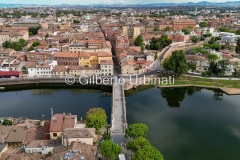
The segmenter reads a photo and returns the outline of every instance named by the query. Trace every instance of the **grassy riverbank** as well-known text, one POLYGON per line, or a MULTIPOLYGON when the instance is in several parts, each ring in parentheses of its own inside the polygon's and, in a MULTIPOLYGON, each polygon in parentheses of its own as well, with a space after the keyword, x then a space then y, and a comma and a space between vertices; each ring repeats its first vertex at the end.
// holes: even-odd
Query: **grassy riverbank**
POLYGON ((194 85, 203 86, 216 87, 235 88, 240 89, 240 80, 224 80, 214 79, 202 78, 186 76, 182 76, 177 79, 175 79, 175 81, 174 85, 194 85))

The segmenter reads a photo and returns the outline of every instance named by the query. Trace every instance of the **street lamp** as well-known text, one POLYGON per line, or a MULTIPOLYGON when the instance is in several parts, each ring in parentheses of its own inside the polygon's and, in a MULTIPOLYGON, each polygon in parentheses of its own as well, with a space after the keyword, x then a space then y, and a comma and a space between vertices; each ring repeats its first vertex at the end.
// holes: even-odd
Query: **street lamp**
POLYGON ((43 122, 43 117, 46 115, 42 115, 42 120, 43 122))

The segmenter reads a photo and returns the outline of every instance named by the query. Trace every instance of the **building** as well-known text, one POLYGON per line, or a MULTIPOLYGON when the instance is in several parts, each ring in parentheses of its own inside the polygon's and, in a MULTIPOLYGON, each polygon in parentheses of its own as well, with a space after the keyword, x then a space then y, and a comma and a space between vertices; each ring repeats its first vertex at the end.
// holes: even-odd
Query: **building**
POLYGON ((40 62, 38 61, 43 62, 46 60, 50 60, 52 56, 52 54, 50 53, 34 52, 28 52, 26 53, 27 57, 27 61, 32 62, 40 62))
POLYGON ((187 62, 190 63, 195 63, 197 67, 196 70, 198 72, 203 72, 207 71, 209 67, 209 63, 208 62, 204 57, 196 55, 186 55, 187 62))
POLYGON ((158 25, 160 31, 161 30, 165 30, 166 28, 167 27, 168 27, 172 29, 173 27, 173 21, 171 20, 161 20, 159 23, 159 27, 158 25))
POLYGON ((189 35, 185 35, 182 33, 172 33, 174 34, 169 34, 168 37, 168 39, 170 39, 174 42, 186 42, 190 40, 190 36, 189 35))
POLYGON ((34 140, 29 144, 24 146, 25 153, 29 154, 34 153, 48 154, 53 152, 54 147, 56 147, 60 145, 60 144, 57 143, 57 141, 47 140, 34 140))
POLYGON ((113 69, 114 71, 113 67, 114 69, 113 61, 111 60, 101 60, 100 62, 101 70, 101 74, 104 75, 111 75, 109 76, 113 75, 113 69))
POLYGON ((50 139, 52 140, 56 140, 57 138, 61 138, 62 132, 63 121, 65 116, 65 114, 54 114, 51 119, 50 130, 50 139))
POLYGON ((65 129, 63 133, 62 140, 62 145, 67 146, 71 144, 71 143, 75 141, 81 143, 93 145, 93 141, 95 137, 95 129, 93 128, 67 128, 69 129, 65 129))
POLYGON ((114 42, 116 46, 117 49, 124 49, 129 47, 129 42, 128 37, 123 35, 119 36, 120 35, 114 35, 114 42))
POLYGON ((29 35, 28 28, 24 27, 6 27, 1 30, 3 31, 0 31, 0 46, 2 46, 2 44, 6 41, 15 42, 21 40, 19 39, 29 40, 29 35))
POLYGON ((135 38, 139 35, 141 35, 141 27, 137 25, 126 25, 124 26, 123 27, 123 35, 131 38, 135 38))
POLYGON ((173 20, 173 29, 174 31, 179 30, 186 28, 190 28, 194 30, 196 29, 196 24, 195 20, 191 19, 180 19, 176 20, 177 19, 173 20))
POLYGON ((54 66, 57 65, 57 61, 53 61, 47 60, 44 62, 40 62, 36 65, 26 67, 28 68, 28 76, 31 77, 50 76, 52 75, 52 71, 54 66))
POLYGON ((7 142, 8 146, 17 147, 22 147, 28 130, 27 127, 23 126, 25 127, 21 126, 13 126, 9 133, 7 138, 5 142, 6 144, 7 142))
POLYGON ((70 65, 68 66, 73 65, 79 65, 79 53, 62 52, 61 52, 57 52, 56 54, 55 52, 54 59, 54 60, 58 62, 58 65, 66 65, 64 66, 70 65))
POLYGON ((2 153, 4 153, 8 148, 8 144, 6 143, 2 144, 0 144, 0 160, 1 158, 2 153))

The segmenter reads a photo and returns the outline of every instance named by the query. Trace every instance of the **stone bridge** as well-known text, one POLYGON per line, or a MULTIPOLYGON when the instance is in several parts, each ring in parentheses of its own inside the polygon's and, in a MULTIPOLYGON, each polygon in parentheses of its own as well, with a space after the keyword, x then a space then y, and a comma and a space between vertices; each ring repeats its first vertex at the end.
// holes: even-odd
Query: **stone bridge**
POLYGON ((115 78, 112 89, 112 108, 111 119, 111 123, 112 125, 110 130, 111 132, 112 137, 112 141, 119 145, 123 147, 124 143, 125 130, 127 126, 126 111, 126 103, 125 99, 124 90, 123 84, 117 83, 117 77, 115 77, 115 78))

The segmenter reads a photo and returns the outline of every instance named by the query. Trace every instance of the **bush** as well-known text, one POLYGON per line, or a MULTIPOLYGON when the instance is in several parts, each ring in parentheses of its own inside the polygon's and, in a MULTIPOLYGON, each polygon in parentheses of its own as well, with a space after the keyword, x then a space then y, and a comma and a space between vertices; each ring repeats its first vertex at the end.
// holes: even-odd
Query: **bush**
POLYGON ((5 119, 3 123, 4 126, 8 126, 12 125, 12 121, 11 121, 7 119, 5 119))

